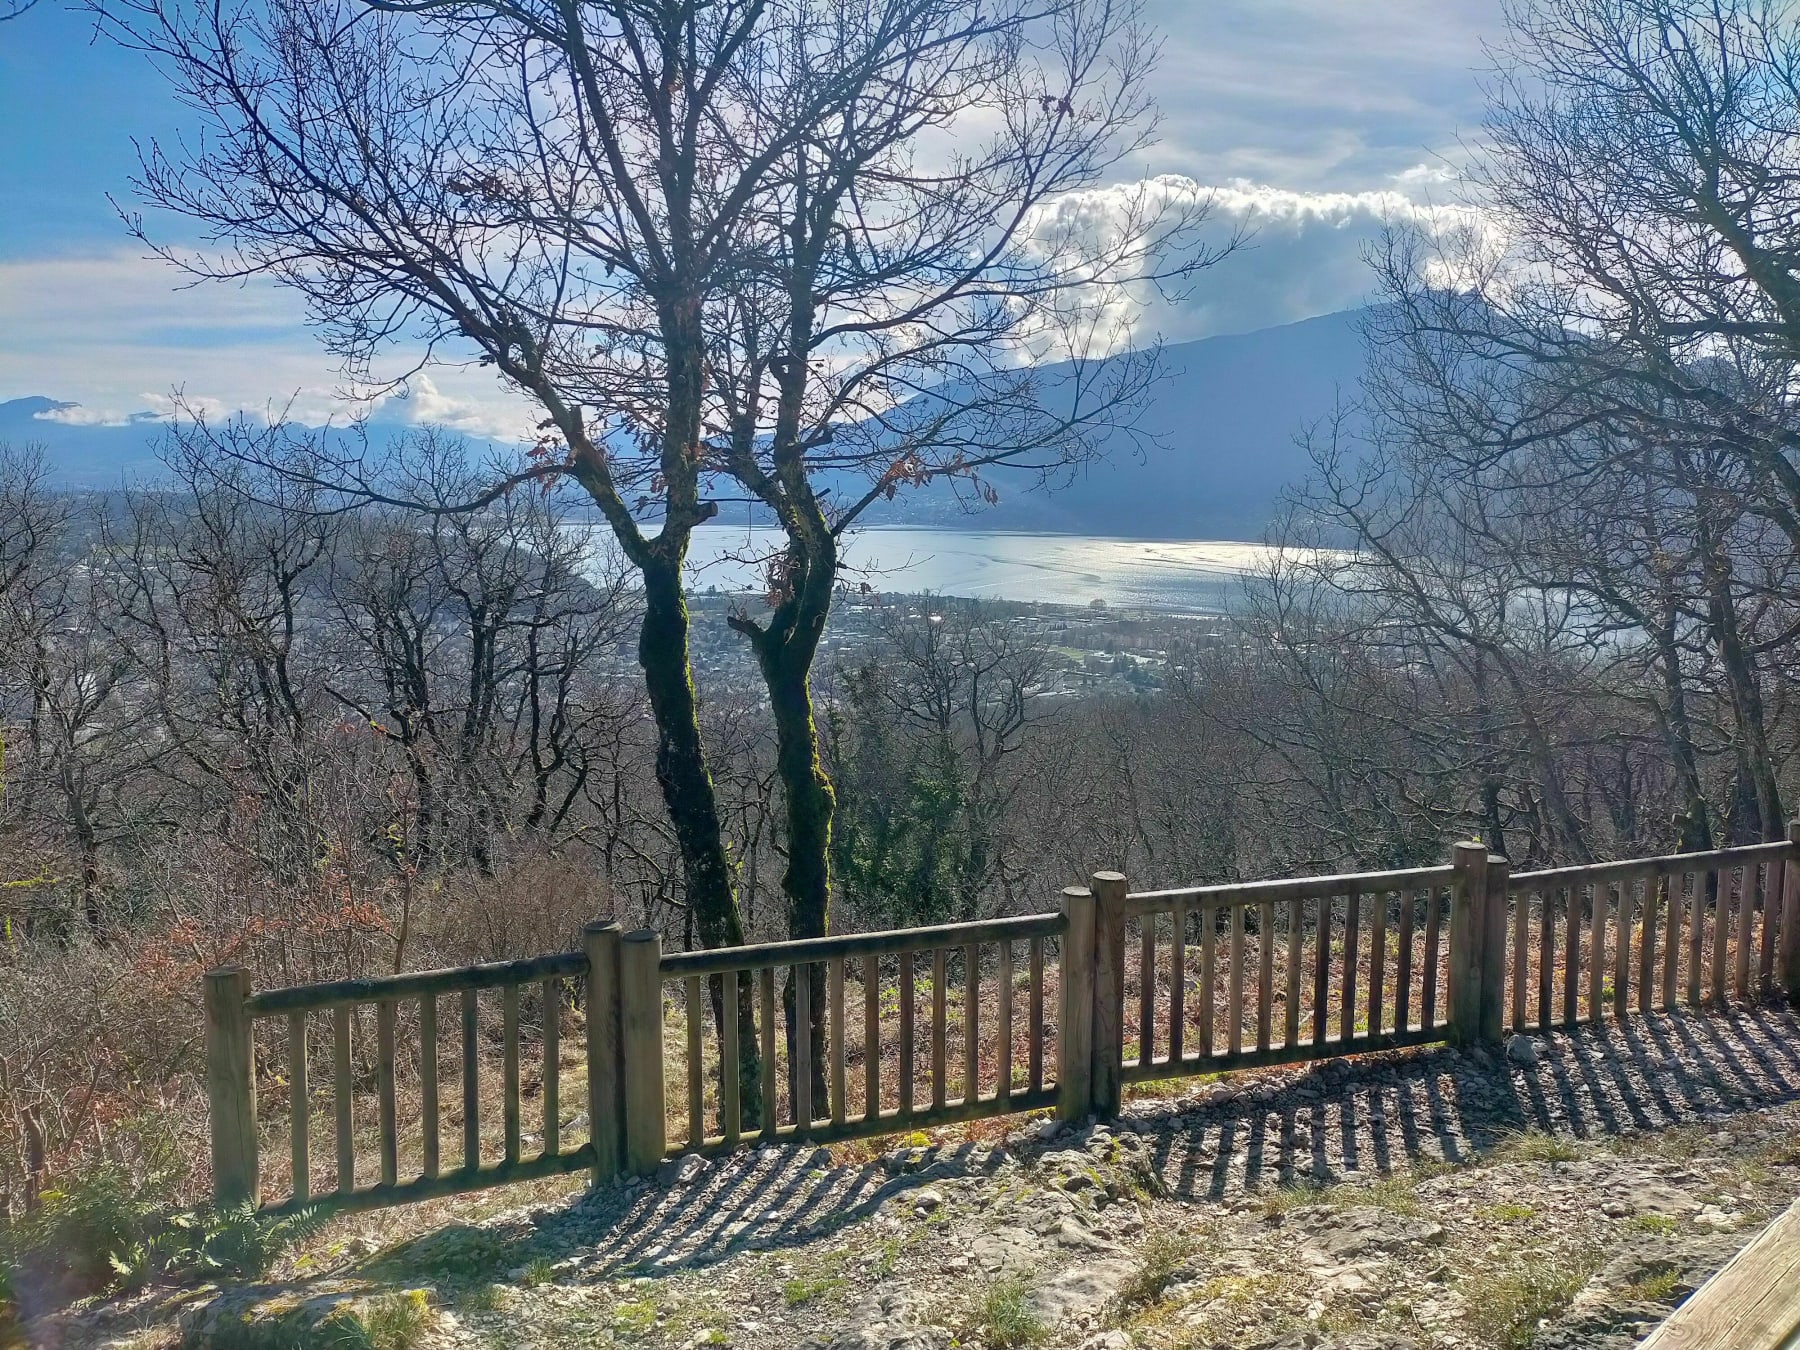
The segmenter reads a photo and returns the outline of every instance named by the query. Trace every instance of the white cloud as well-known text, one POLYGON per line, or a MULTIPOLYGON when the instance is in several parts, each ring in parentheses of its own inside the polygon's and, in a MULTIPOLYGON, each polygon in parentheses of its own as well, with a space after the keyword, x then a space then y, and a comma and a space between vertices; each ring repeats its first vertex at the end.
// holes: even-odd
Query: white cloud
POLYGON ((375 420, 442 427, 474 435, 504 440, 517 438, 523 433, 525 413, 518 399, 479 398, 468 393, 456 394, 440 389, 439 378, 456 377, 461 368, 439 368, 438 378, 425 371, 408 378, 395 392, 375 400, 375 420))
MULTIPOLYGON (((0 260, 0 399, 37 394, 78 403, 51 416, 77 425, 120 425, 143 417, 168 418, 178 402, 213 415, 241 411, 267 418, 286 415, 311 424, 344 421, 393 401, 351 388, 320 345, 297 295, 270 282, 184 286, 182 277, 160 260, 120 251, 87 256, 0 260)), ((531 423, 521 402, 484 369, 444 366, 412 379, 413 398, 394 407, 400 421, 438 421, 467 431, 510 439, 525 435, 531 423)))
POLYGON ((1174 300, 1144 292, 1135 297, 1139 307, 1131 322, 1131 341, 1155 334, 1173 342, 1268 327, 1354 307, 1370 300, 1375 279, 1367 260, 1368 249, 1390 225, 1413 226, 1434 237, 1455 230, 1488 230, 1479 210, 1432 200, 1454 176, 1429 164, 1389 175, 1390 186, 1354 191, 1302 191, 1239 179, 1208 185, 1180 175, 1164 175, 1142 183, 1120 184, 1069 194, 1046 212, 1040 232, 1069 232, 1094 244, 1116 237, 1122 222, 1149 202, 1176 209, 1206 204, 1209 215, 1192 244, 1215 248, 1241 234, 1240 247, 1187 283, 1184 294, 1174 300))
POLYGON ((81 427, 113 427, 130 425, 132 420, 130 415, 90 408, 78 403, 64 403, 34 414, 34 419, 61 425, 81 427))

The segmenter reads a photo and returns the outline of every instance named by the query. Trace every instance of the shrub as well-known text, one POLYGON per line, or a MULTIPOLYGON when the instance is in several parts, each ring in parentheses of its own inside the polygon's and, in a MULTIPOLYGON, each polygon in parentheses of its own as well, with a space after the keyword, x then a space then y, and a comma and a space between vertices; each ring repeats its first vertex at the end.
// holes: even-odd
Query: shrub
POLYGON ((103 1163, 42 1194, 40 1207, 0 1237, 0 1306, 14 1304, 31 1313, 111 1287, 136 1288, 159 1278, 195 1275, 243 1279, 263 1276, 286 1247, 317 1230, 322 1216, 312 1210, 277 1218, 266 1217, 247 1204, 222 1211, 172 1211, 161 1177, 139 1182, 118 1165, 103 1163))
POLYGON ((10 1267, 18 1300, 48 1305, 103 1289, 117 1280, 117 1261, 126 1260, 132 1251, 158 1238, 165 1201, 154 1180, 141 1184, 115 1164, 103 1164, 73 1177, 41 1195, 39 1209, 24 1216, 6 1237, 0 1263, 10 1267))

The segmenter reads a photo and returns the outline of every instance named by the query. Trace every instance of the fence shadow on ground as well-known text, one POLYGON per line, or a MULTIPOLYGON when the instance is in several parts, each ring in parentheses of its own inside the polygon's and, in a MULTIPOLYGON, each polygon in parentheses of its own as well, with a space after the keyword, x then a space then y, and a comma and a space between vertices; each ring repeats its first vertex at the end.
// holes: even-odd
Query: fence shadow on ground
MULTIPOLYGON (((1202 1085, 1198 1096, 1130 1102, 1123 1126, 1147 1137, 1152 1157, 1172 1195, 1187 1201, 1217 1203, 1277 1186, 1342 1181, 1430 1164, 1468 1162, 1523 1130, 1589 1138, 1654 1131, 1772 1106, 1800 1098, 1800 1014, 1788 1008, 1738 1006, 1714 1012, 1675 1011, 1556 1031, 1535 1039, 1539 1061, 1530 1069, 1511 1065, 1498 1047, 1464 1052, 1441 1047, 1326 1063, 1293 1073, 1240 1075, 1228 1100, 1204 1101, 1218 1086, 1202 1085)), ((604 1189, 561 1211, 541 1216, 533 1245, 556 1260, 574 1258, 590 1279, 633 1268, 646 1274, 715 1261, 736 1250, 780 1248, 810 1242, 873 1214, 895 1193, 1003 1166, 990 1147, 961 1143, 925 1150, 896 1175, 884 1159, 848 1165, 826 1165, 823 1151, 802 1146, 753 1149, 719 1160, 689 1183, 632 1192, 604 1189)))

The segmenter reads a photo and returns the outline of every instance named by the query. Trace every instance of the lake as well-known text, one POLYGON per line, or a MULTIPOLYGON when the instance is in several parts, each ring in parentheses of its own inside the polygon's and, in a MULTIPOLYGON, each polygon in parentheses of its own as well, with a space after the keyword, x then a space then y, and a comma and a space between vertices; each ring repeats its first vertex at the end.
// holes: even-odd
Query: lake
MULTIPOLYGON (((927 592, 1084 606, 1099 598, 1114 607, 1217 613, 1232 604, 1241 576, 1267 556, 1264 546, 1234 542, 1172 541, 903 527, 876 527, 856 532, 845 545, 842 578, 848 586, 866 583, 874 592, 927 592)), ((696 530, 690 553, 691 583, 697 591, 733 592, 762 589, 760 562, 780 550, 782 532, 771 528, 714 524, 696 530)))

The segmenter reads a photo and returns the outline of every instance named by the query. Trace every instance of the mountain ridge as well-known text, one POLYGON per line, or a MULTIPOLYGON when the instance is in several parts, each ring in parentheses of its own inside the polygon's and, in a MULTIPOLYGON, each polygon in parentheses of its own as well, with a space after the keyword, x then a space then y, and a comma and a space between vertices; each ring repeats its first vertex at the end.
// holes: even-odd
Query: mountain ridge
MULTIPOLYGON (((865 517, 869 525, 911 525, 963 530, 1063 533, 1145 539, 1257 540, 1269 524, 1284 488, 1305 478, 1311 465, 1296 439, 1308 424, 1329 414, 1343 391, 1353 388, 1363 369, 1362 308, 1238 334, 1214 336, 1164 347, 1162 373, 1133 420, 1135 430, 1102 438, 1102 458, 1076 469, 1055 491, 1038 488, 1030 471, 998 469, 984 475, 1000 495, 997 504, 971 511, 961 507, 949 483, 904 496, 865 517), (1136 436, 1148 447, 1135 452, 1136 436)), ((162 425, 146 414, 124 423, 103 425, 45 416, 80 406, 42 395, 0 401, 0 444, 42 443, 58 486, 103 489, 161 475, 155 446, 162 425)), ((470 437, 475 448, 498 448, 499 443, 470 437)), ((396 435, 408 428, 380 427, 396 435)))

